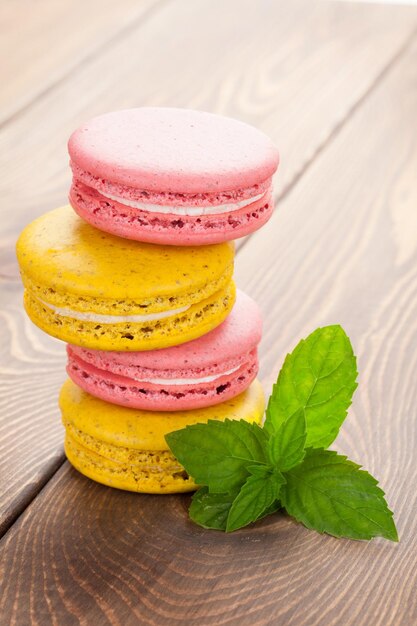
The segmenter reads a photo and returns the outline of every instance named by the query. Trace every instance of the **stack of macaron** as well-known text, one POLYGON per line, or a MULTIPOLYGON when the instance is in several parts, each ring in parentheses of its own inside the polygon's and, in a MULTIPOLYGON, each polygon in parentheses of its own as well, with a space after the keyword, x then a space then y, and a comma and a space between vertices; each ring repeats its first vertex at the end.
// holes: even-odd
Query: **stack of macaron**
POLYGON ((73 179, 69 197, 71 204, 49 212, 27 226, 18 240, 17 252, 24 288, 25 309, 32 321, 44 331, 68 343, 68 379, 61 390, 60 403, 65 431, 65 450, 70 463, 83 474, 106 485, 137 492, 168 493, 194 490, 196 486, 168 449, 164 435, 190 424, 211 420, 238 419, 261 423, 264 409, 263 391, 256 377, 258 370, 257 350, 262 324, 259 309, 251 298, 235 288, 233 280, 234 240, 261 227, 272 216, 272 177, 278 165, 278 153, 269 139, 255 128, 234 120, 204 112, 164 108, 138 108, 100 115, 77 129, 70 138, 69 150, 73 179))

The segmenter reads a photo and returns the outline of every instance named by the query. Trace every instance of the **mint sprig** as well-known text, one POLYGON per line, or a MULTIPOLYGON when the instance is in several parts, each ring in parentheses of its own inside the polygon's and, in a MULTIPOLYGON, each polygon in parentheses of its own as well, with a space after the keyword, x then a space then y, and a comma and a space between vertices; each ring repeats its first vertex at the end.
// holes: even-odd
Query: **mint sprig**
POLYGON ((167 442, 174 455, 201 488, 194 494, 189 512, 192 520, 203 527, 232 532, 282 508, 308 528, 340 537, 365 540, 379 535, 395 542, 398 538, 392 514, 375 479, 346 457, 325 449, 335 438, 345 418, 356 386, 356 361, 349 338, 340 326, 329 326, 316 330, 298 345, 286 358, 268 403, 264 428, 242 421, 226 420, 222 422, 211 420, 206 424, 196 424, 166 435, 167 442))

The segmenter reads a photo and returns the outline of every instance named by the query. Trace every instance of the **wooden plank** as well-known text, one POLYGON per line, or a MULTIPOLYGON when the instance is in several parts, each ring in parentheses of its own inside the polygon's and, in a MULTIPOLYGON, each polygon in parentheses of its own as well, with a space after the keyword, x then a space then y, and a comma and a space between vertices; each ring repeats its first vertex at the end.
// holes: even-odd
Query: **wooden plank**
POLYGON ((21 287, 16 283, 4 283, 1 291, 0 326, 1 330, 0 377, 0 474, 1 478, 0 503, 0 534, 2 534, 27 505, 62 463, 64 458, 61 433, 60 416, 57 404, 57 391, 65 378, 65 345, 45 335, 30 323, 23 310, 21 287))
POLYGON ((3 224, 3 236, 12 240, 31 215, 36 216, 65 202, 70 179, 66 143, 69 135, 76 126, 89 117, 113 109, 141 105, 181 106, 204 109, 244 119, 269 133, 281 148, 283 158, 276 189, 287 186, 303 169, 402 47, 417 24, 416 8, 325 3, 236 0, 197 0, 192 3, 182 0, 162 4, 138 31, 133 30, 84 64, 64 81, 38 99, 33 107, 0 132, 0 194, 8 210, 7 224, 3 224))
POLYGON ((349 418, 336 445, 380 478, 395 513, 401 540, 397 545, 379 539, 369 543, 338 540, 313 533, 280 514, 266 519, 251 528, 228 535, 198 528, 187 520, 188 497, 141 496, 101 487, 64 465, 1 541, 3 583, 0 610, 12 623, 72 624, 239 625, 267 624, 282 625, 404 626, 416 624, 417 541, 415 507, 416 464, 414 459, 416 432, 417 276, 417 246, 415 236, 417 141, 412 129, 417 108, 417 43, 395 66, 281 205, 270 224, 248 241, 238 255, 237 281, 259 301, 265 312, 265 332, 262 348, 263 378, 270 382, 285 353, 303 335, 319 325, 341 321, 352 338, 359 358, 360 386, 349 418))
POLYGON ((120 37, 137 25, 138 20, 152 7, 156 4, 156 0, 121 0, 116 3, 112 0, 91 0, 87 2, 76 0, 14 0, 0 3, 0 58, 5 61, 0 65, 0 125, 27 107, 31 102, 72 71, 84 60, 95 54, 106 44, 115 37, 120 37))

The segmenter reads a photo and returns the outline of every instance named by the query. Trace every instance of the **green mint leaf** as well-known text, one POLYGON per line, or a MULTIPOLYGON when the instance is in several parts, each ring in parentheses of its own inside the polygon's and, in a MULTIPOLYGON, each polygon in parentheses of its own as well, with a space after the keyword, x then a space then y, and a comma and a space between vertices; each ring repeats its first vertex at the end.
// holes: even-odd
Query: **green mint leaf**
POLYGON ((273 470, 272 466, 266 465, 253 465, 247 467, 248 472, 252 475, 261 478, 265 478, 269 476, 273 470))
POLYGON ((198 485, 208 486, 210 492, 217 493, 229 493, 241 486, 249 475, 247 467, 257 464, 268 464, 266 449, 267 443, 267 433, 256 424, 243 421, 225 419, 225 422, 210 420, 205 424, 195 424, 166 435, 166 441, 173 454, 198 485))
POLYGON ((261 520, 262 519, 267 516, 276 512, 281 508, 281 504, 279 500, 277 500, 273 502, 273 504, 266 509, 257 517, 255 521, 261 520))
MULTIPOLYGON (((231 506, 238 492, 231 494, 222 494, 210 493, 207 487, 202 487, 193 495, 191 504, 189 510, 189 515, 191 520, 204 528, 218 530, 226 531, 227 520, 231 506)), ((257 521, 277 511, 281 508, 280 502, 276 499, 273 503, 259 514, 255 521, 257 521)))
POLYGON ((227 519, 226 532, 230 532, 243 527, 260 518, 278 499, 281 488, 285 480, 280 472, 275 471, 263 476, 251 475, 246 481, 231 506, 227 519))
POLYGON ((305 453, 304 449, 306 440, 306 423, 303 409, 298 409, 295 413, 282 422, 276 431, 271 434, 268 444, 268 452, 271 464, 281 471, 286 471, 299 464, 304 457, 305 453))
POLYGON ((202 486, 193 496, 189 511, 190 518, 199 525, 205 528, 225 531, 229 512, 233 501, 237 495, 209 493, 208 488, 202 486))
MULTIPOLYGON (((231 494, 224 494, 210 493, 207 487, 201 487, 198 491, 194 493, 189 510, 190 519, 199 525, 207 529, 212 529, 226 531, 227 520, 231 506, 237 495, 236 491, 231 494)), ((272 504, 263 510, 253 521, 257 521, 277 511, 281 508, 281 503, 276 499, 272 504)))
POLYGON ((399 541, 392 515, 384 498, 384 492, 378 487, 375 479, 358 465, 333 451, 318 449, 308 449, 302 463, 296 467, 285 473, 286 484, 282 487, 280 497, 282 505, 288 513, 308 528, 327 533, 337 537, 344 537, 354 539, 370 539, 376 536, 381 536, 393 541, 399 541))
POLYGON ((357 386, 356 381, 357 374, 355 357, 348 337, 340 326, 335 325, 318 329, 299 343, 292 353, 287 355, 267 407, 265 429, 271 434, 277 430, 284 421, 299 409, 304 409, 307 432, 307 447, 327 448, 336 437, 352 400, 353 393, 357 386))

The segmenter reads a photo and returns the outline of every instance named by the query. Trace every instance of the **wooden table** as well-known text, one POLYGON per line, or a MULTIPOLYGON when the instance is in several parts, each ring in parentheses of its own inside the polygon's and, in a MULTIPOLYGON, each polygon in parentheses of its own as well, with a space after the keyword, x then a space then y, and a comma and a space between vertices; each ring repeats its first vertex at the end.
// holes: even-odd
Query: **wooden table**
POLYGON ((141 0, 40 0, 5 0, 0 7, 1 38, 0 143, 1 231, 0 474, 1 564, 0 621, 2 625, 214 625, 309 625, 395 626, 417 624, 416 444, 417 368, 417 9, 411 7, 257 0, 141 0), (349 417, 334 446, 378 476, 394 511, 401 541, 398 545, 380 539, 365 543, 320 536, 280 514, 231 535, 201 530, 187 519, 188 496, 158 497, 125 493, 100 486, 79 475, 64 459, 57 394, 64 377, 64 346, 39 332, 23 315, 19 277, 13 250, 18 231, 34 217, 65 202, 70 179, 65 143, 70 133, 82 121, 104 111, 138 105, 166 105, 199 108, 241 118, 265 130, 281 148, 282 164, 276 183, 277 210, 267 227, 240 243, 236 261, 236 282, 261 303, 266 324, 261 352, 261 376, 268 391, 288 350, 318 325, 341 322, 352 339, 358 356, 360 383, 349 417))

